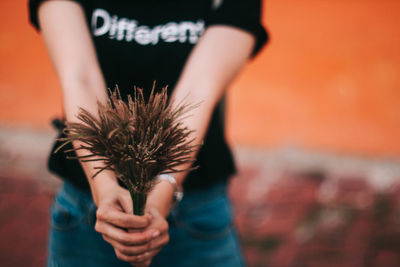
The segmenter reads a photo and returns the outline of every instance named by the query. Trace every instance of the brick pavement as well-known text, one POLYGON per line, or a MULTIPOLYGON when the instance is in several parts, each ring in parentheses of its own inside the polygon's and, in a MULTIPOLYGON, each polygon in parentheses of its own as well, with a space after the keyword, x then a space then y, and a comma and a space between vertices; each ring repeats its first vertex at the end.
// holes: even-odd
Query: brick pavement
POLYGON ((244 246, 245 253, 249 266, 302 267, 328 267, 335 266, 339 267, 400 266, 400 185, 395 185, 384 191, 377 191, 368 183, 364 177, 329 177, 322 173, 283 173, 256 202, 247 201, 248 192, 246 186, 251 183, 251 179, 262 179, 250 175, 257 172, 253 169, 247 170, 245 166, 240 177, 233 182, 231 192, 236 208, 236 221, 244 246))
POLYGON ((29 178, 25 178, 21 177, 17 178, 9 177, 0 175, 0 181, 1 185, 0 194, 0 258, 1 266, 9 267, 30 266, 44 266, 46 255, 47 234, 49 225, 48 216, 49 218, 49 208, 52 197, 52 193, 41 190, 39 183, 29 178))

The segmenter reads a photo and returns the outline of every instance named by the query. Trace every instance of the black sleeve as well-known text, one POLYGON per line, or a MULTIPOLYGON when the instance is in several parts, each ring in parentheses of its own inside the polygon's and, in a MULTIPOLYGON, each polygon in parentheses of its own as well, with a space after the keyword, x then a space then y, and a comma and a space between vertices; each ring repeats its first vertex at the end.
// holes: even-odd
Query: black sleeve
POLYGON ((236 27, 246 31, 254 35, 256 39, 256 43, 251 56, 255 56, 265 44, 268 40, 268 35, 265 29, 261 23, 261 0, 211 0, 209 14, 206 20, 206 26, 217 25, 226 25, 236 27))
MULTIPOLYGON (((40 30, 40 28, 38 18, 38 11, 40 4, 44 2, 45 1, 54 1, 52 0, 28 0, 29 18, 30 23, 38 30, 40 30)), ((82 1, 80 0, 68 0, 66 1, 71 1, 79 3, 82 1)))

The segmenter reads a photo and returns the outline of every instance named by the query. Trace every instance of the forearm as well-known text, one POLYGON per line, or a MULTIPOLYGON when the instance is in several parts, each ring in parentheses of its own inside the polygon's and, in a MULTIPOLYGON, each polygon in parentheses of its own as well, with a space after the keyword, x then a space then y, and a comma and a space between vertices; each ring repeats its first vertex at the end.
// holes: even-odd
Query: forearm
MULTIPOLYGON (((184 101, 188 103, 199 103, 199 106, 194 109, 181 121, 183 127, 193 130, 192 135, 187 138, 193 139, 191 145, 201 145, 202 141, 204 138, 213 110, 218 99, 219 95, 223 93, 223 89, 217 90, 212 90, 214 95, 215 101, 207 101, 199 96, 195 96, 194 93, 187 96, 184 101)), ((154 188, 148 197, 147 206, 150 208, 157 208, 162 215, 167 216, 173 203, 173 194, 175 189, 173 185, 166 181, 160 181, 154 188)), ((189 171, 175 172, 174 176, 179 187, 182 188, 183 183, 189 171)), ((176 167, 177 170, 186 170, 192 167, 190 162, 176 167)), ((175 98, 171 105, 175 105, 181 102, 182 99, 175 98)), ((195 158, 197 153, 195 150, 189 157, 195 158)), ((203 84, 201 83, 195 86, 200 86, 203 84)))
MULTIPOLYGON (((77 70, 64 71, 58 71, 58 75, 63 92, 63 105, 65 118, 69 122, 77 122, 82 123, 76 118, 81 108, 83 108, 95 116, 98 111, 98 102, 105 103, 107 100, 106 86, 99 67, 96 61, 94 59, 91 67, 84 70, 76 71, 77 70)), ((102 195, 105 195, 112 185, 113 186, 118 185, 114 172, 107 170, 100 172, 94 179, 93 177, 104 164, 100 161, 94 161, 84 162, 80 161, 80 163, 88 181, 95 204, 98 205, 102 195)), ((81 157, 90 154, 90 152, 85 150, 76 150, 77 157, 81 157)), ((79 148, 83 144, 75 140, 72 144, 75 149, 79 148)), ((95 58, 94 54, 91 58, 95 58)))
MULTIPOLYGON (((203 140, 212 111, 213 108, 208 103, 204 102, 204 105, 201 105, 197 108, 198 110, 191 112, 189 116, 182 120, 182 124, 192 130, 194 130, 193 134, 188 138, 193 139, 192 145, 194 144, 199 145, 203 140)), ((148 209, 155 208, 163 215, 166 217, 168 214, 173 204, 173 197, 175 186, 171 184, 167 181, 161 180, 156 185, 149 195, 148 197, 147 204, 148 209)), ((182 187, 183 182, 188 174, 188 171, 183 171, 174 173, 174 176, 179 187, 183 188, 182 187)), ((191 168, 191 163, 187 163, 176 167, 177 170, 185 170, 191 168)), ((191 157, 194 158, 196 157, 196 152, 192 152, 191 157)), ((188 103, 196 103, 191 101, 188 103)))
MULTIPOLYGON (((208 29, 202 37, 190 56, 172 96, 171 105, 175 107, 183 102, 199 105, 192 112, 182 120, 182 124, 192 130, 192 135, 188 138, 193 139, 192 145, 198 145, 202 144, 204 138, 213 112, 216 105, 225 93, 230 84, 247 61, 254 45, 254 39, 251 34, 238 29, 226 26, 213 26, 208 29)), ((188 172, 176 173, 177 183, 182 184, 188 172)), ((179 167, 181 169, 187 169, 188 165, 179 167)), ((193 152, 192 156, 196 157, 196 152, 193 152)))
MULTIPOLYGON (((186 64, 172 96, 170 105, 177 107, 180 103, 199 104, 195 109, 191 110, 189 115, 182 119, 182 126, 194 131, 188 139, 193 139, 192 145, 200 145, 204 139, 214 108, 225 92, 229 85, 248 59, 254 46, 254 37, 250 34, 241 30, 230 27, 222 26, 215 26, 208 29, 198 43, 192 52, 186 64)), ((154 206, 162 210, 163 214, 168 214, 173 192, 173 185, 168 186, 163 183, 158 185, 148 198, 149 206, 154 206)), ((176 172, 175 177, 180 187, 187 176, 187 172, 176 172)), ((191 164, 185 164, 176 169, 184 170, 189 168, 191 164)), ((196 152, 193 152, 191 156, 196 158, 196 152)))
MULTIPOLYGON (((104 103, 107 96, 105 92, 105 86, 100 76, 96 79, 91 80, 89 79, 84 82, 79 81, 77 78, 63 81, 62 86, 63 90, 69 93, 64 93, 64 111, 67 122, 77 122, 82 123, 76 118, 80 108, 83 108, 93 114, 97 114, 98 109, 98 105, 97 101, 104 103)), ((107 170, 105 170, 97 174, 95 178, 93 178, 94 176, 104 165, 102 161, 90 161, 86 162, 80 161, 80 162, 90 186, 94 201, 98 206, 99 198, 106 193, 109 188, 114 185, 118 185, 114 172, 107 170)), ((84 144, 78 141, 74 141, 72 144, 76 150, 76 156, 81 157, 91 154, 88 150, 78 149, 84 144)), ((95 157, 90 158, 94 159, 95 157)))
MULTIPOLYGON (((79 108, 83 108, 93 114, 97 114, 97 102, 105 102, 107 97, 106 90, 106 86, 99 66, 92 41, 87 27, 82 8, 76 3, 68 1, 45 1, 40 5, 39 12, 39 19, 42 35, 55 70, 60 81, 63 92, 64 111, 67 122, 78 122, 76 116, 79 112, 79 108)), ((82 162, 82 166, 90 184, 95 202, 98 203, 98 195, 111 185, 116 183, 116 179, 112 172, 105 172, 98 175, 96 179, 92 179, 93 175, 97 172, 96 168, 102 166, 100 162, 82 162)), ((87 155, 88 151, 80 150, 76 152, 78 156, 87 155)), ((77 149, 81 144, 74 142, 73 145, 77 149)))

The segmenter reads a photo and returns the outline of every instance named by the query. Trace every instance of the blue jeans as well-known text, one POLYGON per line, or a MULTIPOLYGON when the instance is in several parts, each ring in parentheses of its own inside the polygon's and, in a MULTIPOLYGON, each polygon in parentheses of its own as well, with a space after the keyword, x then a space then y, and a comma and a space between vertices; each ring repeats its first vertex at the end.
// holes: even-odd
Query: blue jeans
MULTIPOLYGON (((239 245, 232 223, 232 214, 230 202, 227 196, 226 185, 221 183, 204 190, 186 193, 177 207, 173 209, 168 217, 170 241, 152 261, 151 267, 164 266, 184 267, 189 266, 197 267, 208 266, 229 267, 244 266, 239 245)), ((96 207, 89 193, 80 190, 66 181, 55 197, 51 210, 51 229, 49 243, 48 267, 88 267, 93 266, 132 267, 129 263, 121 261, 116 257, 112 246, 103 240, 101 235, 94 230, 94 226, 96 218, 96 207)))

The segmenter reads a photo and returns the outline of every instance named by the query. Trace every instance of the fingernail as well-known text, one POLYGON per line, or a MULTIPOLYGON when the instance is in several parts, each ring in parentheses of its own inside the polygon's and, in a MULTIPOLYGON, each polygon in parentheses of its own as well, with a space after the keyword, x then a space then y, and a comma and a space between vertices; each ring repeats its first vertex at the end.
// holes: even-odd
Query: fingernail
POLYGON ((159 237, 160 232, 159 231, 155 231, 152 235, 153 238, 157 237, 158 235, 159 237))

